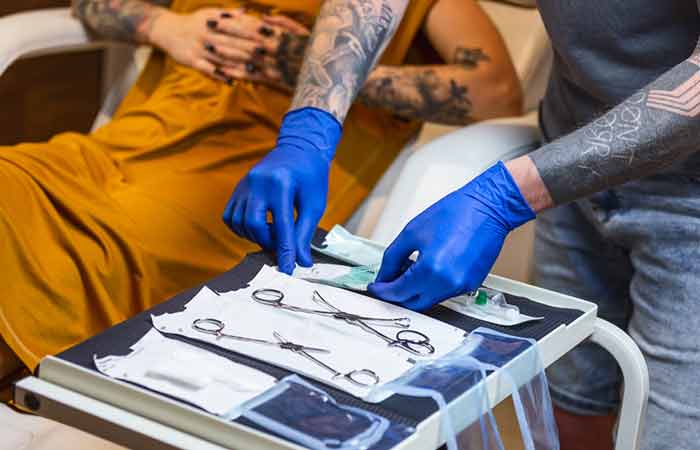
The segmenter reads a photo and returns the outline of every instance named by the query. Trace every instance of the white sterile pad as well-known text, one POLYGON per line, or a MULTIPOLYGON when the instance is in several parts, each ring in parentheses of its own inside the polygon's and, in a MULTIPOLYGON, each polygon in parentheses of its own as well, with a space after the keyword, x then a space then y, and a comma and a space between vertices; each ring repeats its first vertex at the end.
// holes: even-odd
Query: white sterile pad
MULTIPOLYGON (((381 339, 341 320, 315 315, 289 311, 258 303, 251 298, 256 289, 276 289, 284 292, 284 304, 325 311, 325 307, 312 301, 313 291, 318 291, 329 303, 345 312, 366 316, 385 318, 409 317, 411 321, 410 328, 428 335, 436 351, 430 358, 436 358, 456 348, 464 340, 464 331, 418 313, 352 292, 293 278, 265 265, 246 288, 218 295, 205 287, 187 304, 183 312, 152 317, 155 327, 164 332, 178 334, 206 342, 262 360, 308 376, 336 387, 360 398, 364 397, 371 389, 354 385, 341 378, 333 379, 332 374, 313 362, 294 352, 276 347, 239 341, 198 332, 191 327, 195 320, 208 318, 220 320, 226 325, 222 333, 252 338, 274 341, 273 332, 277 332, 288 341, 305 346, 318 347, 330 350, 330 354, 312 353, 319 360, 342 373, 363 369, 373 370, 379 377, 381 384, 394 379, 412 367, 413 361, 421 358, 395 347, 390 347, 381 339)), ((393 338, 401 328, 373 325, 376 329, 393 338)))
POLYGON ((249 400, 273 386, 276 382, 275 378, 255 369, 234 362, 213 353, 189 344, 162 336, 157 330, 152 329, 131 347, 132 352, 124 356, 106 356, 102 358, 94 358, 95 367, 102 373, 111 377, 131 382, 188 402, 216 415, 225 415, 244 402, 249 400))

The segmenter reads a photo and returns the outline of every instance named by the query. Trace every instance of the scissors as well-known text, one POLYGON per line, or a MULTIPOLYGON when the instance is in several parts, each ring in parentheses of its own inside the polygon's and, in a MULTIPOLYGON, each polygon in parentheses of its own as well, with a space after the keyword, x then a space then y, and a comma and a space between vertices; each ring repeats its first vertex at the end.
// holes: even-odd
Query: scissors
POLYGON ((302 356, 328 371, 332 374, 332 379, 342 378, 360 387, 370 387, 379 383, 380 379, 378 375, 373 371, 368 369, 359 369, 353 370, 344 374, 336 370, 310 354, 312 353, 323 353, 327 354, 331 351, 321 348, 304 346, 287 340, 276 331, 273 332, 276 341, 271 341, 228 334, 223 332, 225 326, 224 322, 217 319, 209 318, 195 320, 192 324, 192 328, 196 331, 207 334, 213 335, 218 338, 227 338, 240 341, 272 346, 291 351, 302 356))
POLYGON ((284 293, 276 289, 267 288, 254 291, 252 295, 253 300, 260 303, 289 311, 331 317, 359 327, 365 331, 378 337, 387 342, 390 347, 397 347, 415 355, 422 356, 433 354, 436 350, 430 343, 430 337, 418 331, 405 329, 397 332, 394 338, 388 336, 372 327, 368 323, 407 328, 410 324, 410 318, 389 319, 366 317, 345 312, 337 308, 324 299, 318 291, 313 292, 313 301, 331 310, 317 310, 293 306, 283 303, 284 293))

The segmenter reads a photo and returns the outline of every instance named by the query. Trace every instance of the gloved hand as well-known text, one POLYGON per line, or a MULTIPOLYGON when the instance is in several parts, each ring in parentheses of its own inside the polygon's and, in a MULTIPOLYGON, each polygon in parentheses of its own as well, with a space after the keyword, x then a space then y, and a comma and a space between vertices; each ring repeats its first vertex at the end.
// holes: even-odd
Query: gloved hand
POLYGON ((326 206, 330 165, 342 131, 340 123, 328 112, 314 108, 308 107, 289 112, 283 120, 275 148, 269 153, 240 181, 226 207, 223 216, 224 222, 238 235, 258 243, 265 249, 276 249, 279 267, 282 272, 291 274, 295 266, 295 261, 304 266, 312 266, 310 245, 313 234, 326 206), (273 224, 268 224, 266 218, 268 210, 272 213, 273 224), (294 218, 295 207, 297 214, 296 224, 294 218))
POLYGON ((507 234, 513 229, 536 217, 503 163, 499 162, 490 168, 463 187, 451 193, 414 218, 385 251, 380 270, 374 283, 368 286, 368 290, 372 295, 414 310, 424 310, 445 299, 477 289, 483 281, 497 258, 507 234), (418 260, 403 272, 409 257, 415 251, 419 252, 418 260))

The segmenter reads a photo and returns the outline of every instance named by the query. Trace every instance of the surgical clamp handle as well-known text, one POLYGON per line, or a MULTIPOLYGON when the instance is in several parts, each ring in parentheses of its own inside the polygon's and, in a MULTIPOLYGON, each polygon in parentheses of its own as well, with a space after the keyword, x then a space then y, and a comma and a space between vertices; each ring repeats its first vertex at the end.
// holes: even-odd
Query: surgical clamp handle
POLYGON ((363 320, 363 321, 402 328, 408 328, 410 325, 410 318, 405 317, 397 318, 377 318, 357 315, 339 310, 335 307, 333 311, 318 310, 299 307, 283 303, 284 293, 276 289, 266 288, 255 290, 252 295, 253 300, 262 304, 280 308, 295 312, 321 315, 331 317, 339 320, 352 321, 363 320))
POLYGON ((315 352, 316 353, 330 353, 329 350, 320 348, 303 346, 289 342, 277 342, 222 333, 225 327, 224 322, 217 319, 209 318, 193 320, 192 328, 199 332, 216 336, 218 338, 227 338, 240 341, 278 347, 284 349, 295 351, 315 352), (211 329, 205 325, 212 325, 211 329))
MULTIPOLYGON (((389 344, 390 347, 399 347, 410 353, 420 356, 432 355, 435 351, 434 346, 430 344, 430 338, 426 335, 418 331, 412 330, 400 330, 393 339, 377 330, 369 325, 363 319, 355 319, 353 320, 345 320, 349 323, 355 325, 372 334, 382 339, 389 344), (417 338, 406 337, 402 337, 402 333, 406 336, 417 336, 417 338)), ((324 299, 318 291, 314 291, 314 301, 320 303, 336 312, 341 312, 338 308, 334 306, 324 299)))
MULTIPOLYGON (((332 379, 343 378, 355 385, 365 388, 373 386, 379 383, 380 379, 378 375, 373 371, 369 369, 358 369, 350 371, 344 374, 338 371, 310 354, 302 348, 293 349, 289 349, 302 356, 328 371, 332 374, 332 379), (362 381, 362 377, 368 377, 371 382, 366 382, 362 381)), ((290 343, 277 332, 273 332, 274 337, 282 344, 290 343)))

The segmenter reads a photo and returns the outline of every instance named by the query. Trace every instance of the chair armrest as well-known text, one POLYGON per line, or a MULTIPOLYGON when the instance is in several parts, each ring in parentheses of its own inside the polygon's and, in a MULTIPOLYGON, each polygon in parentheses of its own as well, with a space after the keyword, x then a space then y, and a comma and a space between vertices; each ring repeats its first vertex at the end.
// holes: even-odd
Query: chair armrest
POLYGON ((17 59, 27 56, 35 56, 77 50, 101 47, 105 46, 105 42, 91 40, 81 22, 72 15, 70 8, 52 8, 8 15, 0 18, 0 76, 17 59))

